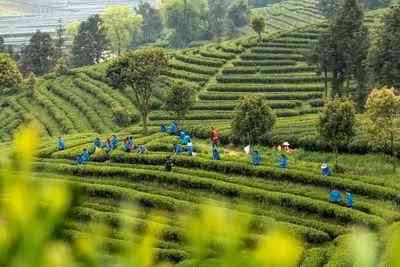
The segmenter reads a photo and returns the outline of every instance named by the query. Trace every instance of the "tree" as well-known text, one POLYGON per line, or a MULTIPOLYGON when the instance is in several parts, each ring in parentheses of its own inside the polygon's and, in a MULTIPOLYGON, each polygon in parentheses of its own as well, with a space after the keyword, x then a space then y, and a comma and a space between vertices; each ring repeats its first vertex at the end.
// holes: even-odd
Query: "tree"
POLYGON ((73 22, 69 23, 66 29, 66 34, 70 40, 74 41, 74 40, 77 35, 79 31, 79 29, 81 22, 79 21, 75 21, 73 22))
POLYGON ((37 31, 31 38, 29 43, 22 51, 22 59, 23 69, 31 71, 37 75, 42 75, 47 73, 51 71, 54 66, 56 57, 56 51, 54 42, 49 33, 42 33, 41 31, 37 31))
POLYGON ((363 11, 357 0, 344 0, 344 3, 338 14, 333 24, 332 29, 336 49, 337 47, 336 53, 340 53, 341 64, 343 67, 344 78, 347 83, 347 90, 350 90, 350 82, 353 77, 357 82, 356 96, 358 107, 363 106, 367 93, 366 82, 367 84, 366 63, 370 43, 368 30, 364 23, 364 16, 363 11))
POLYGON ((396 172, 396 161, 397 153, 395 147, 396 141, 399 141, 400 129, 400 96, 397 96, 393 88, 384 87, 380 89, 374 89, 369 95, 366 104, 365 111, 365 119, 363 123, 370 145, 376 148, 381 148, 386 152, 390 152, 393 159, 392 163, 393 165, 393 172, 396 172))
POLYGON ((225 0, 208 0, 208 10, 209 8, 208 17, 208 22, 211 35, 219 40, 223 34, 225 29, 226 20, 227 12, 227 4, 225 0))
POLYGON ((355 108, 354 104, 350 99, 344 98, 337 98, 337 97, 327 102, 319 118, 319 132, 322 139, 330 145, 335 154, 335 164, 337 167, 338 159, 338 151, 340 146, 347 145, 351 141, 355 134, 355 108))
POLYGON ((265 30, 266 25, 266 21, 264 17, 260 17, 254 16, 251 20, 251 26, 254 31, 258 34, 258 40, 261 44, 262 40, 262 32, 266 31, 265 30))
POLYGON ((240 98, 240 102, 236 108, 235 113, 232 120, 232 132, 235 137, 243 142, 247 142, 252 146, 256 144, 261 142, 264 138, 270 134, 276 121, 276 116, 272 110, 262 98, 253 96, 244 96, 240 98))
POLYGON ((331 35, 327 33, 322 33, 317 43, 310 51, 311 52, 306 53, 305 57, 308 63, 317 66, 318 70, 324 74, 325 92, 325 97, 328 98, 328 88, 329 80, 328 73, 333 70, 333 63, 334 59, 333 57, 334 53, 333 53, 331 45, 334 41, 330 40, 331 35))
POLYGON ((0 36, 0 53, 5 53, 6 51, 6 47, 4 43, 4 38, 0 36))
POLYGON ((370 57, 370 69, 372 70, 374 83, 378 86, 382 86, 386 85, 390 87, 400 88, 400 33, 399 29, 400 21, 400 6, 393 6, 383 18, 383 26, 381 31, 379 32, 376 45, 372 50, 370 57))
POLYGON ((115 87, 122 89, 129 88, 133 92, 136 107, 141 113, 143 121, 144 133, 147 134, 147 128, 148 118, 151 108, 151 101, 153 94, 154 83, 167 68, 169 59, 164 50, 160 48, 145 48, 134 51, 127 52, 118 59, 111 63, 107 70, 107 76, 112 82, 115 87))
POLYGON ((196 89, 192 85, 185 82, 181 80, 176 80, 178 81, 173 81, 171 86, 167 94, 165 101, 165 107, 164 105, 165 110, 169 111, 174 113, 177 121, 183 120, 186 115, 196 102, 196 89))
POLYGON ((111 6, 107 7, 101 15, 102 20, 103 19, 106 32, 109 40, 114 51, 119 55, 120 55, 122 51, 128 49, 140 27, 142 22, 141 16, 136 15, 133 9, 128 6, 121 5, 119 6, 111 6))
POLYGON ((184 47, 189 45, 192 41, 200 39, 208 30, 207 11, 207 2, 204 0, 167 0, 163 2, 161 11, 162 11, 165 27, 171 30, 170 38, 170 42, 173 47, 184 47))
POLYGON ((318 4, 318 8, 325 17, 329 19, 334 19, 338 12, 340 8, 343 3, 343 0, 319 0, 318 4))
POLYGON ((56 58, 57 60, 63 56, 63 50, 65 46, 65 35, 66 31, 62 23, 62 20, 60 19, 57 26, 56 35, 57 37, 55 42, 56 54, 56 58))
POLYGON ((144 2, 141 0, 137 8, 135 9, 137 14, 141 15, 143 19, 141 27, 141 31, 143 35, 143 42, 146 43, 150 42, 154 42, 160 37, 164 27, 161 16, 159 10, 152 7, 148 2, 144 2))
POLYGON ((18 69, 18 67, 15 61, 10 56, 6 54, 0 53, 0 93, 12 89, 20 87, 20 85, 22 81, 22 76, 18 69))
POLYGON ((106 35, 105 29, 102 20, 99 15, 95 15, 88 18, 87 20, 80 23, 77 34, 74 39, 72 49, 72 59, 73 65, 78 67, 90 65, 95 64, 100 62, 103 57, 104 51, 108 48, 109 44, 106 35))
POLYGON ((241 0, 237 0, 229 7, 228 12, 228 17, 232 22, 235 27, 239 28, 248 25, 249 21, 249 7, 247 1, 241 0))

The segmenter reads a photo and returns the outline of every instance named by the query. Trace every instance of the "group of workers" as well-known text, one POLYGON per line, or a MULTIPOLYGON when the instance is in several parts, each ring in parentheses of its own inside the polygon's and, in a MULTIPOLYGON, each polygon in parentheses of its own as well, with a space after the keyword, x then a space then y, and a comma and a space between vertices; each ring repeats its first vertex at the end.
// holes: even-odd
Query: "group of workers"
MULTIPOLYGON (((187 152, 189 156, 195 156, 191 135, 183 130, 179 130, 178 124, 174 121, 167 128, 163 123, 160 127, 161 132, 177 136, 177 141, 174 145, 173 152, 177 155, 187 152)), ((96 137, 93 143, 94 148, 93 153, 98 149, 102 149, 108 154, 117 148, 120 143, 116 135, 112 135, 111 138, 107 138, 104 143, 103 143, 99 137, 96 137)), ((287 155, 293 152, 288 142, 284 142, 282 146, 278 146, 277 149, 280 153, 278 160, 278 165, 281 173, 285 173, 288 169, 289 159, 287 155)), ((221 160, 221 157, 219 149, 220 139, 221 138, 219 132, 212 126, 209 137, 212 145, 212 160, 216 161, 221 160)), ((261 165, 262 158, 258 146, 250 146, 245 147, 245 152, 251 156, 250 158, 252 166, 257 166, 261 165)), ((82 153, 76 157, 76 164, 81 165, 86 163, 90 160, 91 154, 90 149, 84 148, 82 153)), ((123 143, 123 150, 128 153, 132 152, 135 148, 134 138, 132 136, 128 136, 123 143)), ((341 197, 341 193, 337 190, 331 191, 329 201, 332 203, 340 203, 341 197)), ((321 166, 321 173, 323 177, 332 176, 332 171, 326 162, 323 162, 321 166)), ((171 156, 167 156, 165 163, 165 170, 171 172, 173 167, 173 160, 171 156)), ((353 207, 353 195, 350 191, 346 191, 346 203, 347 207, 353 207)), ((65 140, 61 137, 58 138, 57 149, 61 151, 66 149, 66 145, 65 140)), ((141 154, 148 152, 145 145, 139 145, 137 152, 141 154)))

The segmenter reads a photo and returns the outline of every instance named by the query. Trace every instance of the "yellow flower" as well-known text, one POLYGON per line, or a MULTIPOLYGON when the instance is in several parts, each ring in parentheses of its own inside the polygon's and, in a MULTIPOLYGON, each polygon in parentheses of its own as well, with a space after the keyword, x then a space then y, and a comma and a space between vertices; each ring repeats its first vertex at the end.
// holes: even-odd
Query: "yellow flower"
POLYGON ((23 164, 28 163, 32 161, 38 146, 39 142, 39 131, 37 126, 34 122, 22 128, 22 130, 17 133, 15 139, 15 151, 17 156, 19 160, 21 160, 23 164))
POLYGON ((256 252, 256 259, 260 262, 261 266, 270 267, 292 267, 297 266, 303 252, 303 247, 300 241, 299 241, 292 236, 280 230, 276 230, 263 238, 260 242, 259 248, 256 252))

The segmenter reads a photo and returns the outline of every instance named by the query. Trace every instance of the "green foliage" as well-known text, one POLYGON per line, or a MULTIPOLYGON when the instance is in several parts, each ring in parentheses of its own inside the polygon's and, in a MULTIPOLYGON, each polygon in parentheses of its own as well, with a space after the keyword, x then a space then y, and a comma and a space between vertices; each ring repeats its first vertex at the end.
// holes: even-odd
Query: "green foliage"
POLYGON ((133 39, 137 33, 142 23, 142 17, 138 15, 127 5, 126 6, 120 5, 122 6, 110 6, 105 9, 101 15, 102 20, 104 21, 104 25, 107 36, 109 40, 114 51, 119 55, 124 51, 128 49, 133 39))
POLYGON ((371 51, 370 64, 370 68, 372 71, 375 84, 379 86, 386 86, 400 88, 400 33, 398 29, 398 26, 400 22, 400 6, 394 6, 387 11, 383 18, 383 27, 379 32, 377 42, 371 51))
POLYGON ((355 134, 355 110, 353 102, 351 100, 347 99, 334 98, 326 103, 322 113, 320 116, 319 125, 319 131, 322 138, 331 145, 337 155, 339 145, 347 144, 351 141, 355 134))
POLYGON ((28 45, 21 51, 22 55, 22 61, 24 72, 28 73, 31 71, 37 75, 42 75, 46 74, 52 70, 54 66, 56 58, 56 53, 55 44, 49 33, 44 33, 37 31, 32 37, 28 45))
POLYGON ((18 69, 18 67, 15 61, 8 55, 4 54, 0 54, 0 91, 1 93, 6 92, 7 89, 14 89, 19 87, 22 81, 22 76, 18 69))
POLYGON ((6 51, 6 46, 4 44, 4 39, 1 35, 0 37, 0 53, 5 53, 6 51))
MULTIPOLYGON (((72 62, 76 67, 90 65, 97 63, 99 63, 103 56, 104 51, 108 48, 109 43, 107 39, 103 20, 99 15, 95 15, 88 18, 87 20, 80 23, 75 36, 73 40, 72 53, 72 62)), ((76 27, 74 23, 71 27, 76 27)))
POLYGON ((172 112, 175 114, 177 120, 183 120, 188 112, 194 105, 197 99, 196 94, 196 89, 192 85, 179 80, 173 81, 167 93, 165 100, 165 107, 164 105, 165 110, 172 112))
POLYGON ((34 74, 35 73, 30 73, 28 77, 24 82, 24 88, 26 91, 28 95, 28 96, 32 97, 34 94, 36 90, 37 86, 37 80, 34 74))
POLYGON ((329 19, 334 19, 338 12, 342 4, 343 4, 343 0, 319 0, 318 5, 318 7, 323 15, 329 19))
POLYGON ((184 0, 168 0, 163 3, 162 10, 165 26, 172 31, 170 38, 170 44, 174 47, 184 47, 188 45, 193 41, 198 39, 207 30, 207 20, 205 19, 207 16, 207 4, 205 0, 192 1, 184 0))
POLYGON ((396 159, 397 153, 395 147, 396 142, 398 141, 398 137, 400 133, 400 96, 395 95, 394 88, 390 89, 385 87, 381 89, 374 89, 368 97, 366 105, 365 119, 363 126, 365 127, 369 142, 370 145, 374 147, 382 147, 384 151, 389 151, 393 158, 393 171, 396 172, 396 159))
POLYGON ((59 75, 65 75, 69 74, 70 71, 68 67, 67 62, 65 58, 66 57, 60 57, 56 62, 55 68, 55 72, 59 75))
POLYGON ((160 37, 164 27, 162 20, 161 15, 159 10, 154 8, 147 2, 141 0, 137 8, 135 9, 137 14, 142 16, 143 22, 142 20, 141 31, 143 35, 142 39, 144 43, 154 42, 160 37))
POLYGON ((226 0, 208 0, 208 22, 211 34, 218 39, 222 38, 220 37, 224 34, 227 12, 227 8, 228 8, 226 0))
POLYGON ((240 99, 240 103, 236 108, 234 117, 232 120, 232 130, 235 137, 243 142, 247 142, 251 144, 251 145, 255 144, 260 143, 262 139, 268 137, 270 135, 276 121, 276 115, 272 111, 272 110, 263 99, 255 97, 243 97, 240 99))
POLYGON ((151 107, 151 102, 154 92, 154 82, 158 80, 160 76, 168 67, 168 63, 169 59, 164 50, 159 48, 146 48, 126 53, 110 64, 107 70, 107 77, 112 80, 113 85, 121 89, 125 89, 127 87, 133 90, 135 105, 141 113, 143 121, 144 131, 146 134, 147 128, 148 117, 151 107))
POLYGON ((266 21, 264 17, 260 17, 254 16, 251 19, 251 26, 254 31, 258 34, 258 40, 261 44, 262 40, 262 34, 265 30, 266 26, 266 21))

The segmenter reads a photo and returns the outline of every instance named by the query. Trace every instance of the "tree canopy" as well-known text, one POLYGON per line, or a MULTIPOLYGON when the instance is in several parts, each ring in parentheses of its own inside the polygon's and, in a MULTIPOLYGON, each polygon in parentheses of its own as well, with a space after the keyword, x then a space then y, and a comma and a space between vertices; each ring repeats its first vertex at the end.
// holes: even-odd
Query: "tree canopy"
POLYGON ((276 121, 276 116, 273 112, 271 108, 267 104, 264 99, 254 96, 244 96, 240 98, 240 102, 236 108, 234 116, 232 120, 232 128, 233 134, 236 138, 242 142, 247 142, 251 144, 249 145, 254 145, 260 142, 270 135, 276 121))
POLYGON ((168 90, 164 108, 166 110, 174 113, 178 121, 183 120, 186 115, 196 102, 196 90, 194 86, 181 80, 174 80, 171 85, 169 90, 168 90))
POLYGON ((163 49, 159 48, 144 48, 138 50, 126 52, 119 58, 110 64, 107 70, 107 76, 112 82, 114 86, 123 90, 127 88, 133 94, 135 105, 142 115, 144 131, 147 134, 147 126, 148 118, 151 108, 151 99, 152 101, 154 83, 168 67, 169 58, 163 49))
POLYGON ((0 92, 4 92, 4 91, 9 89, 18 88, 20 85, 22 81, 22 76, 18 69, 18 67, 16 63, 9 55, 2 53, 0 53, 0 92))
POLYGON ((136 14, 135 11, 126 5, 117 5, 115 6, 110 6, 105 9, 101 15, 101 17, 104 22, 105 31, 113 49, 118 55, 129 48, 142 23, 142 17, 136 14))

